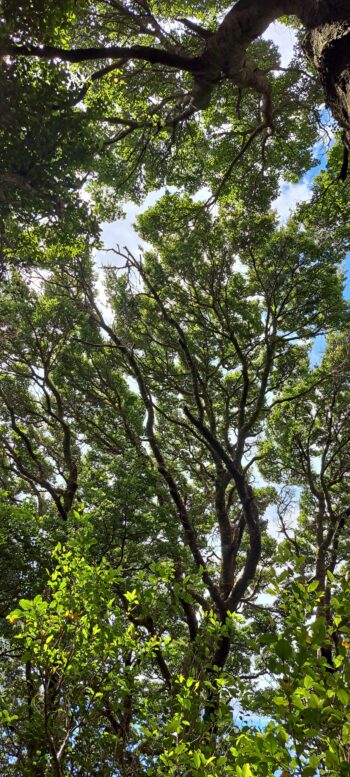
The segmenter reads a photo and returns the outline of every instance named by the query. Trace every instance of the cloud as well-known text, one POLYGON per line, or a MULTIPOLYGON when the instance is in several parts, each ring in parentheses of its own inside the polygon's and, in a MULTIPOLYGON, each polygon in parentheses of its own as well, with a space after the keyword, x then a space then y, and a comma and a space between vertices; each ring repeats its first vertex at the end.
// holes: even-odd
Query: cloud
POLYGON ((281 221, 283 222, 287 220, 292 211, 294 211, 299 203, 305 201, 309 201, 312 195, 312 191, 309 183, 305 181, 301 181, 295 184, 282 181, 280 187, 280 192, 277 198, 273 201, 272 206, 278 213, 281 221))
MULTIPOLYGON (((119 219, 112 223, 104 223, 102 230, 102 239, 106 249, 114 248, 118 245, 122 248, 126 246, 131 252, 138 252, 138 247, 142 241, 135 231, 134 226, 135 218, 141 209, 132 203, 127 203, 125 218, 119 219)), ((112 258, 110 255, 107 260, 108 263, 112 262, 112 258)), ((102 261, 106 262, 106 256, 105 254, 102 261)), ((115 264, 115 257, 112 263, 115 264)), ((103 251, 98 253, 103 254, 103 251)))
POLYGON ((106 248, 115 248, 118 244, 121 248, 126 247, 132 252, 137 254, 140 246, 146 247, 146 243, 140 238, 135 230, 135 220, 138 215, 146 210, 153 205, 167 192, 172 192, 176 191, 176 187, 171 186, 169 187, 163 187, 158 190, 150 192, 140 206, 130 202, 127 203, 125 209, 125 218, 119 219, 112 223, 104 223, 102 226, 102 239, 106 248))
POLYGON ((292 28, 286 26, 279 22, 275 22, 270 24, 266 31, 263 33, 262 38, 266 40, 272 40, 278 48, 281 56, 281 67, 288 67, 293 56, 296 39, 296 35, 292 28))

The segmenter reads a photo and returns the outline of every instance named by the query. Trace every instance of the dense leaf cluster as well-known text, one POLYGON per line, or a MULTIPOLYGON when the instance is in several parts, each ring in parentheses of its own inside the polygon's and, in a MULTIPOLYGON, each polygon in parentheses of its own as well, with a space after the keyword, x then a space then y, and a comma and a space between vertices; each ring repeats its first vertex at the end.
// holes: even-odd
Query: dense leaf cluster
MULTIPOLYGON (((0 441, 0 539, 2 588, 0 596, 0 768, 5 777, 144 777, 222 777, 308 777, 349 775, 350 740, 349 481, 350 433, 349 312, 342 267, 349 245, 349 183, 343 173, 347 133, 332 140, 326 167, 314 178, 311 202, 298 206, 283 224, 272 206, 282 179, 297 182, 324 149, 324 126, 330 120, 322 104, 320 63, 306 61, 299 46, 289 69, 283 71, 276 46, 261 38, 266 14, 249 0, 233 4, 120 0, 15 3, 5 0, 1 4, 1 114, 0 441), (117 243, 109 248, 103 274, 97 260, 102 222, 120 217, 127 198, 137 201, 161 186, 153 205, 138 216, 137 229, 144 246, 137 254, 117 243), (315 359, 315 341, 322 344, 322 357, 315 359)), ((313 36, 306 5, 294 2, 287 20, 301 41, 300 21, 313 36)), ((276 3, 276 19, 287 5, 276 3)))

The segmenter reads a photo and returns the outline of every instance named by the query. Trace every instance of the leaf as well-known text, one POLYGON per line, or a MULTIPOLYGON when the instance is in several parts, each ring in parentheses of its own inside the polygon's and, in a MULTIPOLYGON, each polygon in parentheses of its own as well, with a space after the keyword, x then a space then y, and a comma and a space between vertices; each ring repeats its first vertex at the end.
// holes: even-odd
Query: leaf
POLYGON ((343 688, 341 688, 336 691, 336 694, 338 698, 344 705, 348 704, 349 700, 349 693, 343 688))
POLYGON ((138 603, 137 598, 137 592, 135 588, 134 590, 125 592, 124 595, 125 599, 131 604, 136 604, 138 603))
POLYGON ((288 705, 288 701, 286 697, 280 696, 274 696, 273 698, 273 702, 278 706, 282 706, 287 707, 288 705))
POLYGON ((293 650, 291 642, 284 638, 281 638, 276 642, 275 647, 275 651, 278 657, 284 660, 288 659, 292 656, 293 650))
POLYGON ((33 602, 30 600, 24 599, 20 599, 19 602, 20 606, 22 609, 23 610, 28 611, 33 609, 33 602))
POLYGON ((23 611, 19 609, 16 609, 6 616, 6 619, 13 625, 23 618, 23 611))
POLYGON ((196 751, 193 754, 193 761, 195 768, 199 768, 201 764, 201 759, 200 752, 196 751))
POLYGON ((313 686, 314 682, 313 678, 308 675, 307 674, 304 678, 303 682, 304 686, 306 689, 310 689, 313 686))
POLYGON ((308 703, 311 708, 318 709, 323 706, 323 700, 314 693, 313 692, 310 696, 309 701, 308 703))

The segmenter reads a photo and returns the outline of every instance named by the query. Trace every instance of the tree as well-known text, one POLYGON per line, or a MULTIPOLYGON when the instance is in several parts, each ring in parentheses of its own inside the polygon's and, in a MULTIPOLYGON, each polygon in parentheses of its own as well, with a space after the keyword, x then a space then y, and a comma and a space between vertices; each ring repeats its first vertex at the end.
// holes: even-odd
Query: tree
MULTIPOLYGON (((331 602, 334 569, 346 553, 346 525, 349 512, 347 483, 348 471, 349 441, 347 392, 348 388, 348 335, 346 331, 342 336, 332 336, 319 368, 311 375, 312 391, 302 381, 299 388, 300 397, 286 409, 283 402, 276 408, 272 422, 273 429, 278 429, 278 452, 273 444, 274 431, 271 436, 268 445, 271 451, 264 460, 263 471, 271 477, 279 470, 278 480, 301 486, 303 490, 300 530, 290 538, 281 513, 282 528, 287 542, 292 542, 294 553, 304 557, 304 574, 313 575, 319 586, 320 598, 317 616, 324 616, 329 623, 332 619, 331 602), (310 531, 313 535, 310 543, 310 531)), ((323 651, 332 665, 332 648, 324 646, 323 651)), ((299 390, 294 386, 292 392, 299 390)))
MULTIPOLYGON (((339 173, 345 178, 349 127, 347 53, 348 8, 345 2, 266 2, 263 8, 251 0, 241 0, 228 9, 225 4, 207 3, 205 14, 197 3, 162 4, 106 2, 96 4, 63 2, 57 17, 57 4, 46 3, 44 12, 40 1, 32 4, 30 14, 17 15, 17 3, 3 2, 2 48, 5 78, 11 73, 27 97, 21 100, 21 122, 32 109, 30 102, 36 93, 52 136, 50 157, 57 158, 57 146, 66 145, 61 160, 74 151, 86 173, 94 172, 105 186, 133 196, 166 182, 195 189, 206 183, 218 198, 236 164, 246 152, 257 172, 261 166, 267 195, 274 196, 276 167, 299 175, 311 161, 307 152, 315 138, 315 130, 322 117, 316 106, 325 101, 344 133, 344 164, 339 173), (307 57, 299 55, 284 74, 275 48, 258 39, 272 20, 281 18, 295 23, 307 57), (204 157, 209 153, 213 161, 208 166, 204 157)), ((18 192, 32 186, 32 167, 23 174, 11 164, 5 178, 18 192)), ((44 170, 47 162, 41 155, 40 164, 44 170)))
MULTIPOLYGON (((236 755, 227 751, 241 735, 231 719, 230 696, 250 704, 231 676, 253 677, 261 672, 250 641, 265 630, 270 616, 264 610, 250 627, 249 617, 271 577, 271 557, 280 550, 266 528, 265 508, 280 499, 275 490, 259 484, 255 465, 262 455, 266 473, 274 478, 278 456, 257 446, 264 439, 267 420, 278 431, 278 409, 283 407, 282 422, 293 409, 302 423, 302 404, 314 404, 321 378, 308 367, 307 345, 315 335, 342 326, 347 317, 338 267, 338 243, 309 223, 307 233, 296 217, 283 229, 272 215, 257 214, 247 230, 245 216, 229 221, 225 212, 213 217, 187 197, 168 194, 139 219, 140 234, 152 247, 139 259, 126 250, 117 252, 124 265, 108 269, 109 316, 96 299, 93 277, 86 255, 47 273, 35 291, 15 274, 2 296, 4 379, 2 383, 2 436, 5 448, 4 483, 12 496, 26 493, 36 500, 38 514, 63 517, 66 547, 45 590, 31 600, 24 595, 10 618, 27 644, 27 678, 16 668, 18 688, 15 706, 7 705, 5 749, 13 738, 18 768, 60 775, 80 767, 79 749, 90 753, 87 774, 102 768, 125 774, 153 773, 176 770, 175 761, 205 770, 244 768, 273 769, 286 762, 288 750, 276 750, 272 763, 256 741, 256 763, 241 744, 236 755), (30 719, 23 711, 24 690, 30 697, 30 719), (22 325, 15 331, 12 323, 19 310, 20 299, 22 325), (82 501, 85 518, 74 512, 82 501), (174 752, 169 743, 175 735, 178 743, 174 752)), ((332 549, 346 540, 346 522, 341 519, 331 532, 332 549)), ((332 608, 324 619, 330 631, 334 627, 332 608)), ((325 610, 320 597, 316 616, 321 621, 325 610)), ((342 558, 338 556, 328 568, 333 573, 342 558)), ((339 425, 345 398, 336 412, 339 425)), ((321 594, 325 578, 317 575, 321 594)))
POLYGON ((2 114, 4 192, 0 202, 3 272, 0 281, 1 376, 0 385, 2 594, 0 604, 1 695, 0 700, 0 763, 4 775, 141 777, 148 775, 302 777, 348 775, 350 743, 348 529, 349 384, 348 363, 349 313, 340 266, 349 248, 347 158, 348 130, 348 10, 345 3, 267 2, 262 9, 247 0, 232 5, 184 3, 61 2, 22 6, 3 0, 1 46, 6 108, 2 114), (126 197, 140 201, 145 193, 165 183, 170 189, 137 220, 144 246, 139 255, 117 245, 110 250, 111 264, 105 268, 107 301, 101 301, 94 260, 101 220, 114 218, 126 197), (344 133, 332 143, 327 167, 315 179, 312 199, 281 224, 271 207, 281 177, 295 181, 314 164, 321 129, 329 120, 322 103, 324 95, 344 133), (258 36, 275 17, 292 24, 308 58, 299 49, 287 71, 281 69, 277 48, 258 36), (325 342, 322 360, 314 365, 310 353, 316 337, 325 342))
MULTIPOLYGON (((185 30, 185 38, 175 29, 164 31, 164 15, 173 20, 175 15, 182 12, 203 16, 196 4, 183 3, 166 12, 162 5, 154 9, 146 3, 131 5, 121 3, 101 4, 96 9, 82 2, 78 10, 82 15, 82 21, 89 20, 89 32, 94 44, 87 48, 70 49, 53 45, 40 37, 46 33, 54 40, 59 33, 57 16, 54 9, 47 9, 43 20, 38 18, 42 10, 40 1, 35 9, 34 19, 27 16, 20 40, 11 41, 11 35, 19 32, 16 26, 16 8, 10 3, 4 3, 5 18, 10 39, 3 47, 3 54, 9 56, 33 56, 77 63, 92 60, 112 60, 112 65, 106 68, 122 67, 131 60, 172 68, 190 75, 194 83, 187 94, 173 95, 167 103, 175 102, 177 108, 170 121, 179 121, 209 105, 215 86, 224 78, 240 88, 251 88, 262 97, 263 105, 262 129, 273 130, 271 87, 265 74, 246 58, 246 52, 249 45, 260 36, 271 22, 286 15, 296 17, 305 28, 306 36, 304 47, 316 70, 325 91, 326 103, 330 105, 344 130, 347 143, 349 130, 347 41, 349 19, 347 5, 341 0, 334 3, 302 3, 298 0, 272 1, 260 7, 252 0, 239 0, 227 11, 221 23, 215 23, 217 15, 224 10, 224 5, 211 3, 208 8, 211 19, 210 27, 206 28, 190 20, 175 17, 185 30), (107 44, 115 32, 127 37, 129 45, 97 46, 93 35, 103 30, 104 22, 107 28, 107 44), (33 33, 39 44, 26 39, 27 30, 33 33)), ((67 24, 69 42, 77 16, 73 5, 67 1, 63 6, 64 20, 67 24)), ((93 81, 103 77, 108 73, 95 71, 93 81)), ((81 36, 84 41, 84 31, 80 30, 81 36)))

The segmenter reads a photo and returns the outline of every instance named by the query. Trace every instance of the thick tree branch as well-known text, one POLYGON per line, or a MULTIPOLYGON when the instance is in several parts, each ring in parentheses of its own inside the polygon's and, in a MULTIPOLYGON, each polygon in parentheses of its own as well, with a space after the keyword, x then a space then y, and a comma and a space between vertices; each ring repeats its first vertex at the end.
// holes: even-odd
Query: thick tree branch
POLYGON ((225 602, 227 609, 234 611, 245 592, 249 584, 254 577, 261 553, 261 534, 258 511, 252 489, 248 484, 243 474, 238 468, 235 463, 227 453, 219 441, 215 438, 207 427, 197 419, 193 415, 188 408, 184 408, 184 413, 209 443, 213 450, 218 454, 232 476, 234 480, 241 503, 250 542, 250 546, 246 558, 244 567, 225 602))
POLYGON ((149 46, 138 45, 129 47, 121 46, 94 47, 77 49, 67 49, 46 45, 41 46, 29 45, 18 45, 9 43, 0 46, 0 56, 18 57, 16 56, 33 57, 49 60, 57 60, 72 63, 81 63, 91 61, 121 59, 125 62, 132 59, 139 60, 153 64, 160 64, 195 74, 198 69, 197 58, 188 57, 162 49, 149 46))

